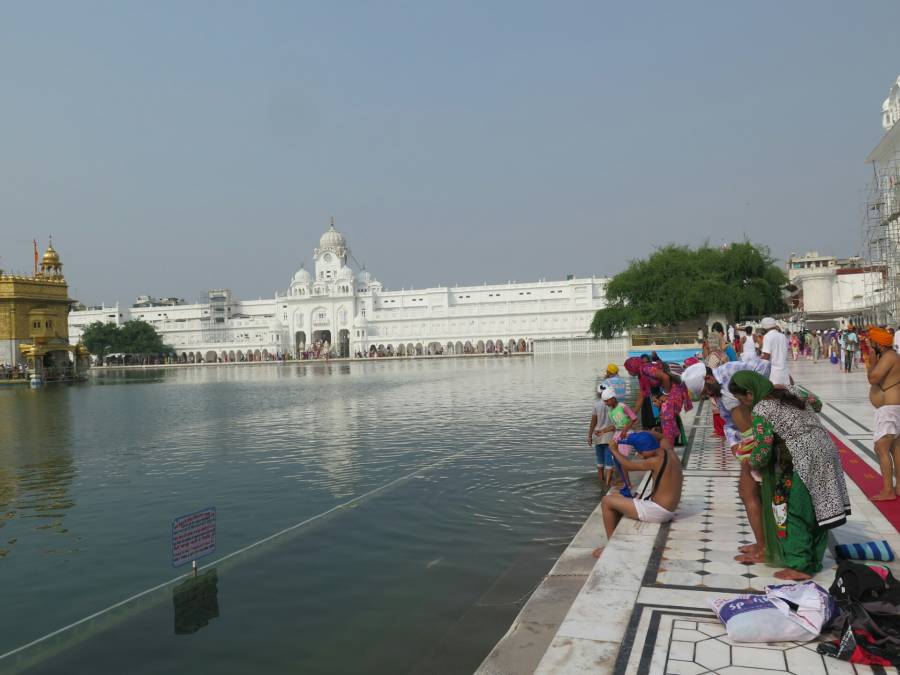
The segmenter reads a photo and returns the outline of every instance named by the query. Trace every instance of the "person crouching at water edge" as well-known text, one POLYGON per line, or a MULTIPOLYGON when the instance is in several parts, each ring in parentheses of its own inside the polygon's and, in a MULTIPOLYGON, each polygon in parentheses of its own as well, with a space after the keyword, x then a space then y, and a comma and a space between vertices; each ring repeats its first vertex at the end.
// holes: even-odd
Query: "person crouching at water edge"
MULTIPOLYGON (((636 497, 627 497, 620 494, 604 496, 601 501, 602 515, 607 536, 611 537, 622 516, 645 522, 664 523, 673 519, 682 494, 683 474, 681 462, 674 452, 672 443, 657 431, 642 431, 629 434, 621 441, 613 440, 608 445, 615 459, 625 471, 651 471, 652 479, 649 494, 636 497), (641 459, 630 459, 620 452, 619 443, 634 449, 640 455, 641 459)), ((593 551, 593 557, 599 558, 603 550, 601 546, 593 551)))

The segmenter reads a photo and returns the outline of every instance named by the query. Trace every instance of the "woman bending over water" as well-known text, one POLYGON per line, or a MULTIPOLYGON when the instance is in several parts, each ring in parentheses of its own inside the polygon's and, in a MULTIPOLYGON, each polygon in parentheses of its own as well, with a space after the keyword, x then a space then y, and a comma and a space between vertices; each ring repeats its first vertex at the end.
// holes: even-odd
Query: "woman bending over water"
POLYGON ((787 580, 805 580, 820 571, 827 542, 827 530, 844 524, 850 512, 850 502, 838 451, 816 414, 815 409, 821 409, 821 403, 811 397, 801 398, 797 389, 776 389, 768 379, 752 371, 741 371, 733 375, 728 390, 752 412, 752 422, 748 430, 749 452, 741 456, 761 476, 767 563, 786 566, 773 576, 787 580))

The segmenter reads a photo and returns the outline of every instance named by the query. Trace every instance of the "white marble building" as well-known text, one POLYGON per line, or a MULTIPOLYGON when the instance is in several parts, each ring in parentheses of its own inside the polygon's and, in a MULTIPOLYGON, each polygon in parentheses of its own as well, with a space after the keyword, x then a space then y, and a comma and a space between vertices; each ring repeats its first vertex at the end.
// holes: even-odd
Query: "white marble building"
POLYGON ((208 302, 196 304, 161 304, 127 309, 99 307, 69 313, 69 338, 76 343, 85 327, 96 320, 119 324, 130 319, 141 319, 154 325, 166 343, 174 347, 181 361, 262 360, 284 354, 295 356, 311 349, 313 345, 328 343, 332 356, 354 356, 375 350, 387 354, 450 354, 530 350, 535 339, 573 339, 585 337, 594 312, 603 307, 607 278, 570 278, 566 280, 432 288, 389 291, 366 270, 353 270, 347 241, 332 223, 314 251, 312 273, 302 266, 292 277, 287 289, 270 300, 236 301, 227 290, 210 291, 208 302))

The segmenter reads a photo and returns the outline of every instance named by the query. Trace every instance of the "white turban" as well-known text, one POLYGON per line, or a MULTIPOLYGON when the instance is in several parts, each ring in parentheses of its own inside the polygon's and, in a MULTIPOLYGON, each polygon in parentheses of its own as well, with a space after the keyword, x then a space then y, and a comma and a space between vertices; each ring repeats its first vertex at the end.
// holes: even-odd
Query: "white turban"
POLYGON ((682 381, 694 396, 699 396, 704 386, 707 372, 707 366, 703 363, 695 363, 685 369, 681 376, 682 381))
POLYGON ((774 328, 778 325, 775 319, 771 317, 766 317, 762 319, 760 324, 762 329, 767 330, 774 328))
POLYGON ((602 401, 607 401, 611 399, 615 398, 615 391, 611 388, 607 388, 602 392, 601 397, 602 401))

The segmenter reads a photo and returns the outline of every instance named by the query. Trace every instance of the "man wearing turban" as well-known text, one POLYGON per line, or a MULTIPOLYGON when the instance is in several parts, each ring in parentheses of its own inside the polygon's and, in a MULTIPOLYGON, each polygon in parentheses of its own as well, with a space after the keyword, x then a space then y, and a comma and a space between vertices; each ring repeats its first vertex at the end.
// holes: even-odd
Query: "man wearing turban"
POLYGON ((870 385, 870 401, 875 409, 874 418, 874 433, 875 449, 882 475, 883 485, 881 491, 870 498, 874 501, 885 501, 897 499, 897 489, 900 485, 900 355, 893 350, 893 338, 888 330, 873 326, 868 329, 868 340, 873 352, 872 357, 867 365, 867 374, 870 385))

